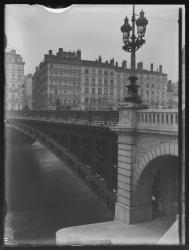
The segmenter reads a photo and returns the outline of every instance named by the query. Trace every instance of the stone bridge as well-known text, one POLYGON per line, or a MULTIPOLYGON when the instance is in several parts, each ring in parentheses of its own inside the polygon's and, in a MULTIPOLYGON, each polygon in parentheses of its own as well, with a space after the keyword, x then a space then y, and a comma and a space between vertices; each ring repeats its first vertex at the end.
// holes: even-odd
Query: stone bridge
POLYGON ((39 141, 51 150, 64 161, 82 178, 87 182, 91 189, 97 192, 105 201, 109 207, 114 208, 115 204, 115 218, 131 224, 137 222, 148 221, 159 214, 164 215, 173 215, 177 213, 177 197, 178 139, 178 111, 165 109, 158 110, 135 108, 129 108, 116 111, 52 111, 43 110, 21 111, 11 111, 7 113, 5 119, 6 125, 11 127, 39 141))

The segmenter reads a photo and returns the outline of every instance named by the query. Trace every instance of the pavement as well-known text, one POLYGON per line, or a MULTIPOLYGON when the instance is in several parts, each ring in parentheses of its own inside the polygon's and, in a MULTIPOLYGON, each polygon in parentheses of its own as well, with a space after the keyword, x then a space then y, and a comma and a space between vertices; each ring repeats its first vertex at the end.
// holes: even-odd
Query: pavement
POLYGON ((178 232, 177 227, 175 222, 175 218, 171 217, 160 217, 148 222, 129 225, 118 220, 115 220, 106 222, 91 224, 72 227, 64 228, 56 232, 56 243, 59 245, 144 245, 149 245, 164 244, 165 238, 162 238, 169 229, 174 225, 174 231, 173 228, 165 244, 169 244, 171 245, 178 244, 178 232))
POLYGON ((177 245, 179 244, 178 229, 178 220, 176 220, 173 224, 163 236, 158 242, 159 245, 170 245, 171 242, 171 245, 177 245))

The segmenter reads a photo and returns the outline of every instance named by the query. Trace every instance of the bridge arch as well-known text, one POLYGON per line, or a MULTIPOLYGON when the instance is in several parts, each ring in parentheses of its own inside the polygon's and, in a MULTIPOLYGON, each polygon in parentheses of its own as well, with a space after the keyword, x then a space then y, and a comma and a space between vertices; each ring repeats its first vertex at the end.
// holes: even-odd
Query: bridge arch
POLYGON ((136 221, 146 221, 151 220, 154 216, 161 215, 166 215, 171 216, 177 214, 177 210, 178 202, 177 204, 178 181, 177 177, 178 169, 178 145, 176 144, 165 143, 156 146, 147 152, 137 166, 134 176, 133 206, 137 208, 138 207, 136 214, 136 221))

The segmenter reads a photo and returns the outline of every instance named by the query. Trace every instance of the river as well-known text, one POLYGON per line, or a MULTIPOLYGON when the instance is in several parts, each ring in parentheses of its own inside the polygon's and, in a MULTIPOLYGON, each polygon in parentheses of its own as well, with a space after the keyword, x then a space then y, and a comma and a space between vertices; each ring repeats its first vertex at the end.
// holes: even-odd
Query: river
POLYGON ((7 213, 5 221, 6 240, 8 245, 23 244, 55 244, 55 234, 57 230, 66 227, 112 220, 114 216, 112 211, 108 209, 102 200, 86 186, 86 184, 78 177, 60 160, 42 145, 36 142, 31 145, 21 147, 23 148, 7 146, 5 166, 6 174, 5 182, 6 186, 6 191, 7 213))

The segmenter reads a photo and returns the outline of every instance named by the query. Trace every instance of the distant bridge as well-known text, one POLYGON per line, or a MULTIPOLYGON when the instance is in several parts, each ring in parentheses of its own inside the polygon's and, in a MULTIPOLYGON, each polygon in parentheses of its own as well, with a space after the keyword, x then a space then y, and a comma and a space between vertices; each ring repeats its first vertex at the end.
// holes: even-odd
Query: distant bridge
POLYGON ((91 188, 103 197, 108 206, 113 208, 116 202, 115 217, 129 223, 151 220, 153 216, 154 207, 158 207, 160 213, 167 215, 177 213, 177 204, 175 196, 177 180, 175 176, 177 166, 178 146, 178 114, 177 110, 137 109, 139 110, 115 111, 53 111, 43 110, 21 111, 8 111, 5 118, 6 125, 11 127, 37 140, 43 144, 64 161, 82 178, 86 181, 91 188), (152 199, 153 194, 160 204, 154 206, 152 199), (157 192, 157 187, 159 187, 159 194, 157 192))

